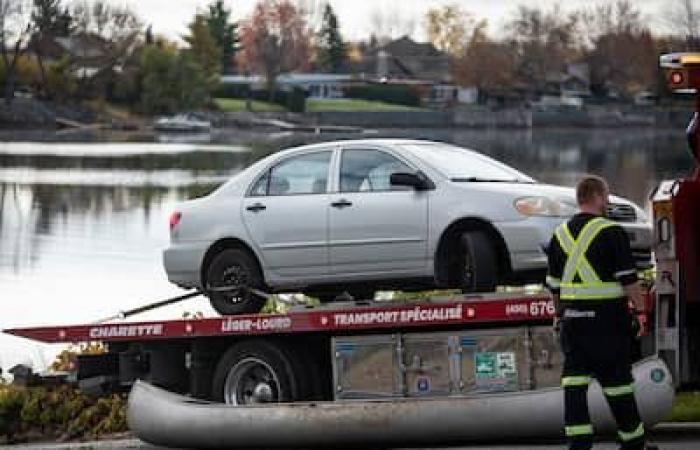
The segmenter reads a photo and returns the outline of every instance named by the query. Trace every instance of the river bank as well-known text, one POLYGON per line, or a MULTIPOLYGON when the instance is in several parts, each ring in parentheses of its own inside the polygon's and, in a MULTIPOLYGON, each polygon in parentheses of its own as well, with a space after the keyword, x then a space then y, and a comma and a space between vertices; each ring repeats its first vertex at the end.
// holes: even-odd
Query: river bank
MULTIPOLYGON (((442 110, 419 109, 413 110, 370 110, 364 111, 332 110, 295 113, 284 111, 237 111, 227 112, 214 110, 202 111, 201 115, 207 118, 216 128, 249 129, 274 129, 288 132, 328 126, 344 132, 349 126, 359 129, 412 128, 505 128, 522 129, 560 127, 601 128, 642 127, 672 127, 685 126, 691 111, 683 107, 640 106, 620 104, 616 105, 587 105, 580 108, 570 107, 524 107, 490 108, 483 106, 463 106, 442 110)), ((151 130, 154 117, 132 115, 106 104, 76 105, 63 105, 40 102, 29 98, 17 98, 12 106, 0 105, 0 129, 23 129, 94 128, 115 130, 146 131, 151 130)))

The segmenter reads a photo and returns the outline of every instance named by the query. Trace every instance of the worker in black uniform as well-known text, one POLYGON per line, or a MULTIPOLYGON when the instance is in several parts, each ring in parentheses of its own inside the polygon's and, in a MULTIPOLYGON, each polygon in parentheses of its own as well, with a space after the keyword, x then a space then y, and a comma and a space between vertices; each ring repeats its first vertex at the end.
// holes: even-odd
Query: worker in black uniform
POLYGON ((547 284, 554 297, 557 314, 555 325, 560 331, 560 340, 564 358, 562 378, 565 406, 565 433, 571 450, 592 449, 594 433, 587 404, 587 390, 592 377, 598 380, 617 423, 620 448, 632 450, 655 448, 646 446, 644 425, 641 421, 634 396, 631 371, 632 319, 629 303, 642 310, 643 301, 627 234, 619 225, 605 218, 609 192, 607 184, 601 177, 587 176, 579 182, 576 192, 580 212, 557 228, 551 240, 548 253, 549 265, 547 284))

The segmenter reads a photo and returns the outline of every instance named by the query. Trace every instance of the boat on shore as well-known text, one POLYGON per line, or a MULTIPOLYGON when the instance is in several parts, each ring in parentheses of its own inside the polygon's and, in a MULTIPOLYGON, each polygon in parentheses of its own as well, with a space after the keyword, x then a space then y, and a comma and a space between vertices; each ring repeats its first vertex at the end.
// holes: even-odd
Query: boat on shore
POLYGON ((191 114, 179 114, 172 116, 159 118, 154 123, 154 129, 163 132, 209 132, 211 129, 211 122, 200 118, 195 115, 190 113, 191 114))
MULTIPOLYGON (((128 401, 128 420, 131 431, 141 439, 155 445, 185 448, 226 448, 327 446, 340 447, 376 445, 437 444, 551 438, 561 438, 563 427, 563 391, 559 388, 457 397, 330 401, 326 402, 233 406, 199 400, 171 393, 139 380, 133 387, 128 401)), ((672 407, 674 388, 669 371, 661 360, 655 357, 638 362, 633 369, 635 392, 641 416, 646 426, 651 427, 664 419, 672 407)), ((598 384, 594 382, 589 390, 589 407, 594 427, 598 433, 611 433, 615 431, 614 421, 598 384)))

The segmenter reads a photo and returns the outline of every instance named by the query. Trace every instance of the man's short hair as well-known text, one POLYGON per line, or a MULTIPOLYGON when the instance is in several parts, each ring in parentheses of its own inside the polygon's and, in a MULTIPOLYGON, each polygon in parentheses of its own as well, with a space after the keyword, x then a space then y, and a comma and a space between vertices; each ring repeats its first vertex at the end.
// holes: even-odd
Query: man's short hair
POLYGON ((608 191, 608 186, 606 181, 601 177, 594 175, 588 175, 581 179, 576 188, 576 195, 578 204, 583 204, 589 202, 596 195, 600 195, 604 196, 608 191))

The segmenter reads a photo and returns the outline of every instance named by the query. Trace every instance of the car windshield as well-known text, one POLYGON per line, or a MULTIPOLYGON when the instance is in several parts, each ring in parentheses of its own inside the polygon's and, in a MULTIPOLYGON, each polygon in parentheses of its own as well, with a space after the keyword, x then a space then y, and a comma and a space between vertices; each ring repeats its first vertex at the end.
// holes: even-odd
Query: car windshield
POLYGON ((510 167, 484 155, 462 148, 445 144, 425 143, 402 144, 403 147, 451 180, 457 182, 508 182, 531 183, 536 182, 532 178, 510 167))

